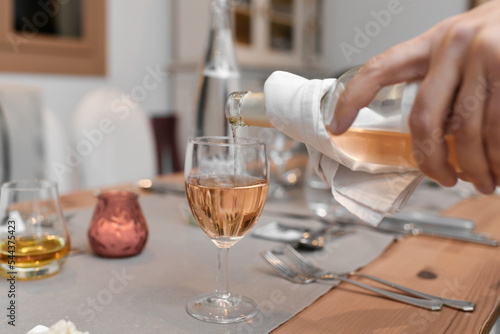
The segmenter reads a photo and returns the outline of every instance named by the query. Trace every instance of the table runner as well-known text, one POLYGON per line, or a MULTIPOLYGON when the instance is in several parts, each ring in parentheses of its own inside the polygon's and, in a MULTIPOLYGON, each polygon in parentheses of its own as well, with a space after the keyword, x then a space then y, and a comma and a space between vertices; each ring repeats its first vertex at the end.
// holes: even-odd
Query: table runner
MULTIPOLYGON (((202 293, 211 292, 215 289, 216 247, 198 227, 184 223, 180 209, 187 204, 186 198, 168 195, 160 196, 142 196, 140 200, 149 228, 149 239, 143 252, 135 257, 120 259, 106 259, 93 255, 87 241, 87 230, 94 209, 76 211, 68 224, 73 248, 85 249, 85 254, 69 257, 63 267, 62 271, 55 276, 35 281, 17 281, 17 302, 18 310, 15 333, 24 333, 39 324, 49 326, 62 318, 74 322, 79 330, 88 331, 92 334, 133 333, 268 333, 292 317, 332 288, 333 283, 320 283, 305 285, 297 285, 278 277, 260 256, 259 252, 280 245, 275 242, 254 238, 249 235, 230 249, 230 291, 251 297, 260 305, 261 311, 252 321, 238 324, 212 324, 193 319, 185 310, 185 304, 191 298, 202 293)), ((362 229, 358 233, 347 235, 332 242, 321 252, 310 253, 309 257, 329 269, 341 271, 352 270, 367 264, 380 255, 393 241, 393 236, 362 229)), ((262 226, 276 219, 276 215, 268 215, 265 210, 255 227, 262 226)), ((295 221, 287 218, 285 223, 318 224, 314 221, 295 221)), ((0 329, 7 328, 6 320, 1 320, 0 329)), ((2 294, 1 305, 6 306, 6 296, 2 294)), ((297 210, 297 203, 291 202, 290 206, 297 210)), ((273 203, 269 202, 266 207, 272 208, 273 203)))

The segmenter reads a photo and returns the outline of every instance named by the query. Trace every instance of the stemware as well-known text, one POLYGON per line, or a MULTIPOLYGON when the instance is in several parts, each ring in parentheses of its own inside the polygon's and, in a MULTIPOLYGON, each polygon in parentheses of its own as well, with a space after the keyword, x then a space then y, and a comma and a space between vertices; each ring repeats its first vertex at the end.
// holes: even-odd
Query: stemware
POLYGON ((30 279, 44 277, 58 272, 67 255, 70 248, 70 241, 65 219, 60 206, 56 182, 48 180, 19 180, 8 182, 2 185, 0 195, 0 274, 14 276, 20 279, 30 279))
POLYGON ((188 302, 186 308, 188 313, 199 320, 218 323, 231 323, 249 320, 259 312, 255 302, 247 297, 231 293, 229 289, 228 268, 228 256, 229 248, 244 237, 256 222, 263 208, 269 187, 268 174, 268 161, 265 143, 254 139, 238 139, 235 143, 231 137, 200 137, 189 140, 185 164, 185 178, 186 194, 193 216, 200 227, 216 245, 218 250, 218 261, 215 293, 203 294, 188 302))

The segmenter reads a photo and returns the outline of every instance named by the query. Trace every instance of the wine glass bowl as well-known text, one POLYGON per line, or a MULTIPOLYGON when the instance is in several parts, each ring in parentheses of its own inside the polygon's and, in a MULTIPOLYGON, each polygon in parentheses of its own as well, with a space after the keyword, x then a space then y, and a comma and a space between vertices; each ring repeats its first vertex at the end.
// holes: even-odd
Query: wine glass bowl
POLYGON ((70 249, 70 241, 65 219, 60 206, 56 182, 47 180, 19 180, 8 182, 2 185, 0 195, 0 274, 9 276, 13 275, 19 279, 31 279, 44 277, 58 272, 70 249))
POLYGON ((186 156, 185 169, 185 182, 187 198, 194 218, 200 227, 218 248, 218 267, 215 292, 196 297, 187 304, 187 312, 196 318, 205 321, 219 323, 231 323, 249 320, 257 314, 259 308, 250 298, 234 294, 229 292, 228 271, 228 252, 230 247, 243 238, 256 223, 265 203, 269 185, 268 178, 268 162, 265 143, 254 139, 237 139, 236 144, 231 137, 200 137, 189 140, 186 156))
POLYGON ((253 227, 264 204, 268 186, 260 180, 249 177, 216 176, 212 177, 209 176, 205 178, 190 178, 186 180, 187 193, 190 198, 189 202, 195 219, 203 230, 212 240, 219 247, 230 247, 246 235, 247 232, 253 227), (213 201, 209 203, 210 207, 209 209, 205 200, 209 198, 213 201))

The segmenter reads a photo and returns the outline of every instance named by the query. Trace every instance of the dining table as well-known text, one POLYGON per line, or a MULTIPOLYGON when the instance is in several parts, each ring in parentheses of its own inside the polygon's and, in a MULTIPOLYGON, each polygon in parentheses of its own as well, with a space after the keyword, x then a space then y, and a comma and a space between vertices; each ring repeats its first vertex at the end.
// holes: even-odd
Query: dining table
MULTIPOLYGON (((372 256, 360 263, 358 271, 443 297, 468 300, 477 304, 473 313, 446 307, 439 311, 431 311, 391 300, 347 283, 330 284, 321 282, 304 285, 287 282, 276 274, 259 255, 259 250, 275 246, 272 242, 247 236, 231 250, 231 257, 236 255, 236 263, 230 263, 231 287, 246 290, 244 294, 267 297, 258 299, 262 314, 244 326, 210 324, 191 318, 184 309, 188 299, 215 285, 215 247, 203 233, 179 212, 186 209, 187 203, 182 195, 168 194, 159 195, 153 191, 138 190, 144 212, 150 228, 148 244, 139 256, 121 259, 106 259, 93 255, 84 235, 97 200, 94 189, 86 189, 60 195, 60 203, 68 219, 68 227, 71 233, 79 233, 74 244, 81 252, 69 257, 60 272, 52 277, 17 283, 18 294, 23 296, 18 302, 18 325, 15 329, 1 320, 0 333, 24 333, 39 324, 49 326, 58 319, 73 321, 79 329, 91 333, 287 333, 451 333, 490 333, 500 313, 500 247, 422 235, 416 235, 392 238, 372 256), (80 214, 82 227, 75 227, 72 215, 80 214), (123 286, 111 286, 111 280, 121 282, 123 286), (252 277, 240 267, 255 273, 252 277), (158 210, 156 219, 150 211, 158 210), (259 326, 267 321, 268 326, 259 326)), ((439 213, 444 216, 466 218, 475 222, 475 231, 490 234, 492 238, 500 239, 500 195, 474 195, 453 200, 439 213)), ((286 219, 270 211, 282 207, 288 214, 297 210, 297 204, 289 204, 286 199, 277 205, 266 203, 260 224, 264 225, 276 219, 286 219)), ((183 188, 183 175, 176 173, 157 177, 155 182, 183 188)), ((450 191, 442 191, 432 201, 445 201, 450 191)), ((353 277, 357 281, 383 287, 360 277, 353 277)), ((108 189, 126 189, 130 185, 118 185, 108 189)), ((339 252, 334 249, 331 256, 338 256, 339 252)))

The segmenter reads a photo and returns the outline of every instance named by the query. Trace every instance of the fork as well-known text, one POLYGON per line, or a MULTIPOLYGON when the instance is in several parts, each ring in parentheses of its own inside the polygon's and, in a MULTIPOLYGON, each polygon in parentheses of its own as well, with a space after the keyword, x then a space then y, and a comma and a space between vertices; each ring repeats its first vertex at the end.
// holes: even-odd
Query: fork
MULTIPOLYGON (((379 294, 391 299, 426 309, 436 311, 441 310, 442 306, 442 302, 431 299, 421 299, 395 293, 351 280, 342 276, 335 278, 341 281, 350 283, 357 286, 379 294)), ((269 250, 262 252, 262 255, 267 262, 283 277, 292 282, 302 284, 306 284, 325 279, 329 280, 332 278, 324 278, 315 276, 294 270, 279 259, 274 253, 269 250)))
POLYGON ((475 303, 469 301, 445 298, 411 289, 377 277, 353 271, 348 273, 336 274, 325 270, 314 265, 314 264, 288 245, 282 245, 281 250, 286 257, 296 266, 301 270, 306 273, 316 277, 320 277, 323 279, 338 279, 339 276, 360 276, 400 290, 415 296, 428 299, 438 300, 444 305, 453 308, 459 309, 463 311, 473 311, 475 307, 475 303))

